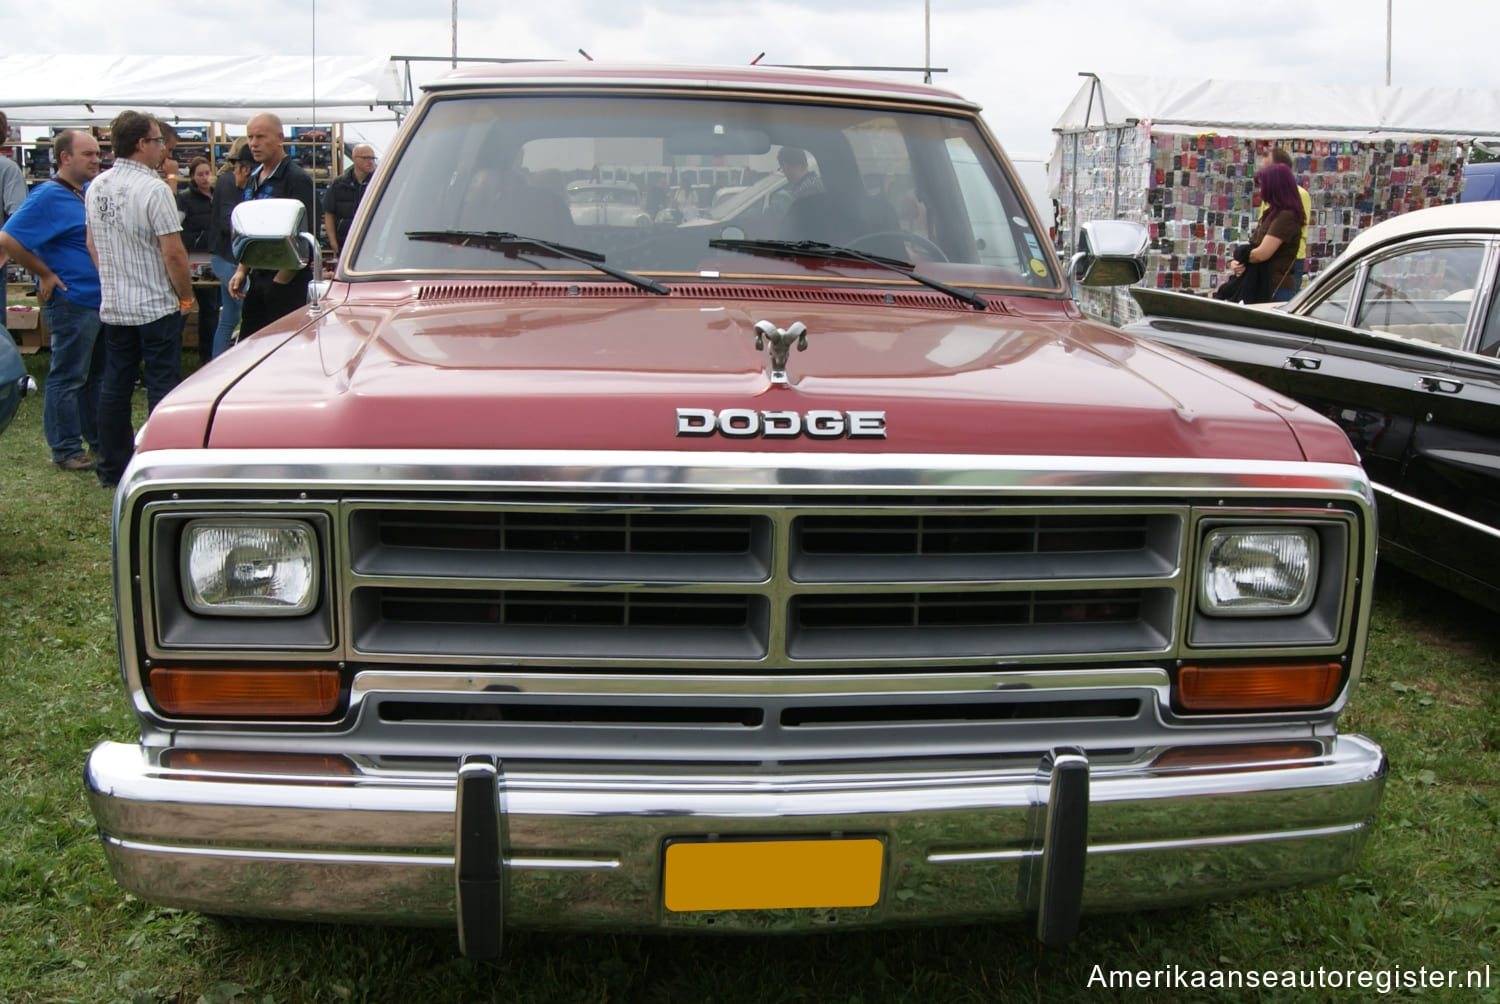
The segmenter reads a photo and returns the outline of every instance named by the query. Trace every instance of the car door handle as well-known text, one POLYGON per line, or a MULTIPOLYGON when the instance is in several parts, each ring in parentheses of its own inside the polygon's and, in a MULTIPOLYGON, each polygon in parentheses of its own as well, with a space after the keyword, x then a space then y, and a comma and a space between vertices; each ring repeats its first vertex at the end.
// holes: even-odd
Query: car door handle
POLYGON ((1421 389, 1431 392, 1446 394, 1456 394, 1461 392, 1464 386, 1462 382, 1454 380, 1432 377, 1421 377, 1418 382, 1421 389))
POLYGON ((1320 369, 1321 365, 1321 359, 1316 357, 1298 356, 1287 357, 1286 364, 1290 369, 1309 371, 1314 371, 1320 369))

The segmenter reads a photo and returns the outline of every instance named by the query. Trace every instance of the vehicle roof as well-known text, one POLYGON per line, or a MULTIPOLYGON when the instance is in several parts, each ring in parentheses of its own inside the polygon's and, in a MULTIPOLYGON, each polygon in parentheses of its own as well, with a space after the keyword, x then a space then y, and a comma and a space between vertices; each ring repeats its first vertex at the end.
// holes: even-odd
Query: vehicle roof
POLYGON ((1500 231, 1500 201, 1477 201, 1438 206, 1398 215, 1364 230, 1351 241, 1339 258, 1347 259, 1363 253, 1370 248, 1387 242, 1428 233, 1463 231, 1500 231))
POLYGON ((754 90, 782 93, 789 91, 832 95, 893 98, 912 100, 977 111, 979 106, 949 91, 929 85, 853 75, 842 72, 756 65, 726 66, 543 61, 512 63, 477 63, 456 69, 423 85, 423 90, 434 91, 486 86, 589 85, 625 85, 641 87, 754 90))

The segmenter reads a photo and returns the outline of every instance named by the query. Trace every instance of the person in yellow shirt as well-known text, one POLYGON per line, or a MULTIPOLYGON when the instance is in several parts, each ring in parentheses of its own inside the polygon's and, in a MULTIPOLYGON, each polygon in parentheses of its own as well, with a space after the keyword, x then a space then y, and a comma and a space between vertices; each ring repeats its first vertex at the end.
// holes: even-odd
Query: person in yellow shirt
MULTIPOLYGON (((1311 218, 1312 199, 1309 192, 1299 184, 1297 188, 1304 212, 1304 219, 1292 274, 1293 292, 1300 290, 1304 276, 1307 247, 1307 225, 1311 218)), ((1260 164, 1261 170, 1275 163, 1282 164, 1295 171, 1293 159, 1289 151, 1277 145, 1267 153, 1260 164)), ((1261 217, 1265 214, 1268 207, 1263 203, 1261 207, 1261 217)))

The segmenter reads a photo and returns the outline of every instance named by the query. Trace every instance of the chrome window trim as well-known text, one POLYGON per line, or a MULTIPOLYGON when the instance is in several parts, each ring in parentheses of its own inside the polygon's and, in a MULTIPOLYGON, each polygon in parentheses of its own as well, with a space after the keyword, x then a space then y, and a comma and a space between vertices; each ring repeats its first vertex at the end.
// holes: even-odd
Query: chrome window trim
POLYGON ((531 77, 512 79, 501 77, 450 77, 421 84, 423 91, 448 96, 454 93, 479 96, 495 96, 517 92, 537 91, 565 96, 595 92, 610 97, 630 92, 675 94, 698 97, 743 95, 775 98, 782 102, 833 98, 855 103, 899 104, 913 108, 976 114, 981 106, 937 88, 920 92, 864 88, 852 79, 845 83, 835 76, 829 86, 809 85, 800 79, 792 89, 784 78, 774 77, 763 81, 723 78, 704 75, 696 77, 594 76, 583 77, 561 74, 555 77, 531 77))
MULTIPOLYGON (((1039 219, 1019 175, 979 112, 980 106, 953 94, 934 89, 929 93, 891 92, 835 83, 828 87, 802 87, 789 92, 785 82, 717 81, 708 79, 576 78, 474 80, 461 78, 423 85, 427 93, 408 117, 386 159, 393 165, 406 153, 431 105, 436 101, 510 97, 520 92, 532 96, 575 96, 597 90, 599 97, 642 96, 724 99, 751 98, 759 100, 774 99, 787 104, 829 103, 963 119, 972 124, 1002 165, 1022 211, 1031 221, 1033 233, 1045 236, 1050 222, 1039 219)), ((1053 299, 1070 296, 1061 266, 1049 241, 1042 241, 1042 255, 1055 282, 1050 287, 979 285, 978 288, 1053 299)), ((393 281, 454 273, 428 269, 357 270, 340 264, 336 275, 342 281, 393 281)), ((352 262, 357 256, 373 213, 360 213, 343 246, 354 250, 340 259, 352 262)), ((395 172, 389 169, 376 172, 375 187, 364 196, 371 205, 384 198, 395 172)), ((509 273, 533 281, 537 271, 509 273)), ((497 275, 496 270, 484 270, 476 274, 497 275)), ((830 285, 826 278, 809 285, 830 285)), ((570 274, 560 270, 556 274, 560 280, 570 274)))
POLYGON ((1375 329, 1358 327, 1354 323, 1362 307, 1372 266, 1399 256, 1433 248, 1478 245, 1483 251, 1479 272, 1459 348, 1452 351, 1468 352, 1479 336, 1481 311, 1477 310, 1489 289, 1493 286, 1497 252, 1494 237, 1487 234, 1448 233, 1418 236, 1367 253, 1357 262, 1356 289, 1343 325, 1358 331, 1400 345, 1404 340, 1375 329))

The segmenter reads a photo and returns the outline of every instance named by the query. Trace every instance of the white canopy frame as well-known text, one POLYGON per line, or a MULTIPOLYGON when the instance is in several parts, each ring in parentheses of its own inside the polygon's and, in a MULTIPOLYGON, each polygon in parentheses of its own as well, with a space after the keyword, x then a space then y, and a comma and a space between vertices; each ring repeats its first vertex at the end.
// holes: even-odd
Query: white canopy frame
POLYGON ((40 55, 0 55, 0 106, 13 126, 105 125, 127 108, 150 113, 171 122, 208 121, 240 125, 262 110, 276 113, 286 126, 398 120, 408 101, 405 66, 387 57, 235 56, 154 56, 40 55))

